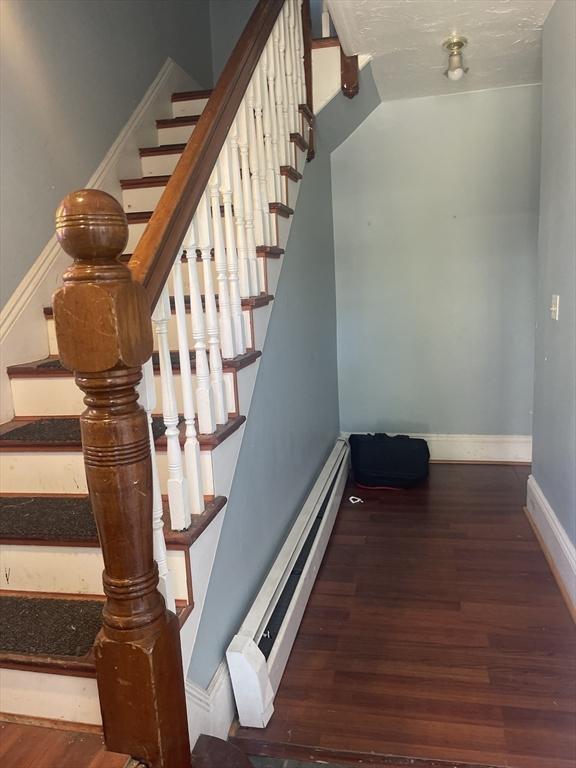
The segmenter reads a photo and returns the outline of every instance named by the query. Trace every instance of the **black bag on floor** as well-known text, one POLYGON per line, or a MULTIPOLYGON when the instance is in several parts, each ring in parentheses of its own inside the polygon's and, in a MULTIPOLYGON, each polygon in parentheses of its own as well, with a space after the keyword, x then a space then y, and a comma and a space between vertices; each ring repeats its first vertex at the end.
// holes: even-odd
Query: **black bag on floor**
POLYGON ((428 476, 429 460, 429 450, 425 440, 401 435, 391 437, 383 433, 371 435, 353 434, 349 438, 353 474, 356 483, 361 486, 371 488, 410 488, 425 480, 428 476))

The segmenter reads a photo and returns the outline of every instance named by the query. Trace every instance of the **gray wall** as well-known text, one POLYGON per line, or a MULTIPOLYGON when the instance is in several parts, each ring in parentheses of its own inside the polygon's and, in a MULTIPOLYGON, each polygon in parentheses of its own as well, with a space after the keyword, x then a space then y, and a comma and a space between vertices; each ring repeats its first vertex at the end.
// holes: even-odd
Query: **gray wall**
POLYGON ((336 357, 336 323, 329 156, 320 143, 316 159, 308 165, 298 200, 242 447, 232 488, 189 676, 203 686, 207 686, 233 634, 237 631, 279 548, 289 527, 313 483, 339 432, 336 357))
POLYGON ((542 178, 538 254, 538 286, 534 409, 533 474, 571 539, 576 544, 576 233, 576 47, 574 33, 576 26, 576 3, 563 1, 555 3, 544 27, 543 76, 542 178), (548 312, 552 294, 560 294, 559 322, 552 321, 548 312))
POLYGON ((1 0, 1 156, 2 212, 0 302, 3 306, 54 232, 53 218, 56 205, 67 192, 87 182, 169 55, 203 86, 210 86, 212 79, 208 0, 185 2, 178 0, 71 0, 1 0))
POLYGON ((332 179, 335 231, 340 411, 341 428, 346 431, 379 430, 466 434, 529 434, 531 429, 535 280, 539 171, 540 86, 526 86, 499 90, 382 103, 332 155, 332 179))
POLYGON ((256 4, 258 0, 210 0, 210 19, 212 42, 212 70, 215 83, 221 73, 256 4))

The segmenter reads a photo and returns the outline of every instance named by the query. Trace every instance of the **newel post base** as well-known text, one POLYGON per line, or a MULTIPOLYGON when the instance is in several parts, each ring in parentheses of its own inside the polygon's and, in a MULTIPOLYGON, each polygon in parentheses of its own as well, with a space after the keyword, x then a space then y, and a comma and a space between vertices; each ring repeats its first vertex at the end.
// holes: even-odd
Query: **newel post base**
POLYGON ((86 478, 104 561, 103 586, 106 597, 102 618, 102 628, 95 643, 96 671, 106 746, 111 750, 131 755, 153 768, 191 768, 178 620, 166 607, 158 586, 158 568, 153 556, 152 471, 147 415, 138 402, 137 388, 142 376, 142 365, 151 357, 153 346, 150 312, 145 291, 118 258, 127 243, 128 229, 125 215, 115 198, 94 190, 82 190, 65 197, 56 214, 57 236, 64 250, 75 260, 64 276, 64 285, 54 294, 53 305, 61 364, 73 371, 87 406, 80 419, 86 478))
POLYGON ((190 749, 187 727, 174 728, 182 714, 186 715, 184 686, 176 684, 173 676, 175 664, 182 670, 178 619, 173 613, 166 611, 153 634, 133 641, 121 636, 116 639, 105 629, 100 633, 95 649, 99 696, 101 703, 106 746, 109 750, 125 753, 138 758, 153 766, 165 768, 190 768, 190 749))

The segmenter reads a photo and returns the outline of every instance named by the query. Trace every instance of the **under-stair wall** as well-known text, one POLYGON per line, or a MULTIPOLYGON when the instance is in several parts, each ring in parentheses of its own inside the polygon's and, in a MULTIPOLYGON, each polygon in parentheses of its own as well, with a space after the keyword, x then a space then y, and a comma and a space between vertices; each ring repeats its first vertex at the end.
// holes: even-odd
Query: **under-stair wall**
POLYGON ((227 645, 241 623, 320 470, 338 435, 335 339, 335 313, 333 232, 330 154, 380 102, 369 65, 360 72, 360 93, 353 101, 339 93, 317 114, 315 135, 317 140, 316 158, 308 164, 294 214, 264 346, 229 501, 186 684, 190 730, 224 737, 236 709, 224 654, 227 645))

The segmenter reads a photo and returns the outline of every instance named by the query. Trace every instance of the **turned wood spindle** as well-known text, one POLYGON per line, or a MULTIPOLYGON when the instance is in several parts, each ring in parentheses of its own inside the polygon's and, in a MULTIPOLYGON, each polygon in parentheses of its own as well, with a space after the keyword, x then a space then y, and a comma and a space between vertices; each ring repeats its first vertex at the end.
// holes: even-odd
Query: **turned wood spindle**
POLYGON ((136 388, 142 378, 142 366, 152 354, 153 344, 149 304, 143 287, 132 279, 130 270, 117 259, 127 243, 128 229, 125 214, 116 199, 98 190, 82 190, 67 195, 56 212, 56 231, 61 246, 74 260, 53 300, 59 352, 63 366, 73 371, 87 406, 80 419, 87 483, 104 559, 103 583, 106 600, 103 612, 103 624, 95 644, 96 671, 107 748, 132 755, 155 768, 189 767, 190 759, 178 622, 176 616, 165 608, 164 600, 158 589, 158 569, 153 557, 152 507, 152 473, 147 416, 139 404, 136 388))

